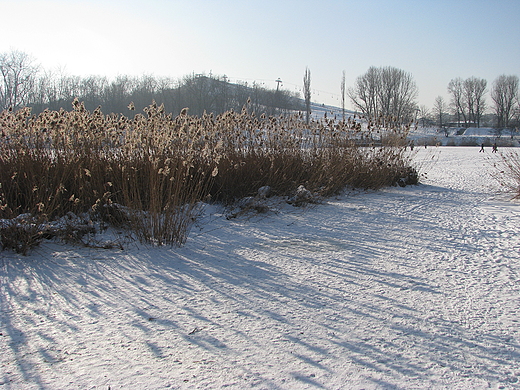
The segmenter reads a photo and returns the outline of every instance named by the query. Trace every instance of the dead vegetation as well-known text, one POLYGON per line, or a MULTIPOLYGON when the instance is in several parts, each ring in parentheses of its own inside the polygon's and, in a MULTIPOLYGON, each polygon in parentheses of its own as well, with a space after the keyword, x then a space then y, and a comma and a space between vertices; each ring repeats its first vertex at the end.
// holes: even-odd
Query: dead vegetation
POLYGON ((256 196, 259 188, 268 187, 271 195, 291 198, 302 187, 314 197, 326 197, 338 192, 347 186, 376 189, 384 186, 414 184, 418 178, 405 152, 407 127, 383 128, 377 121, 366 123, 351 118, 343 122, 329 117, 306 124, 301 115, 285 116, 257 116, 246 107, 240 112, 229 111, 217 116, 208 113, 198 117, 189 115, 187 108, 174 118, 153 102, 145 111, 145 115, 137 114, 133 118, 103 114, 100 107, 90 113, 79 100, 74 100, 72 111, 47 111, 33 116, 28 108, 0 113, 0 218, 3 222, 0 228, 1 247, 23 252, 37 243, 45 234, 41 227, 66 215, 87 215, 110 225, 132 230, 140 240, 160 245, 182 245, 186 240, 190 227, 200 210, 201 202, 216 201, 229 205, 248 196, 256 196))

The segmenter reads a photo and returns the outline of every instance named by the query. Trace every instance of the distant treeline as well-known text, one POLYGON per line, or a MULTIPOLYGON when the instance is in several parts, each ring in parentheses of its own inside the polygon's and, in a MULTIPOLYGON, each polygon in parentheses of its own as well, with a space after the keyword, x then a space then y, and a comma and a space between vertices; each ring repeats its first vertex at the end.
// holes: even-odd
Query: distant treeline
POLYGON ((138 77, 122 75, 112 79, 102 76, 74 76, 43 70, 34 63, 34 59, 26 53, 15 50, 0 54, 0 111, 7 109, 17 110, 23 107, 31 107, 35 115, 47 109, 56 110, 63 108, 67 110, 71 109, 73 100, 78 97, 89 111, 101 106, 104 113, 127 113, 131 101, 138 112, 150 105, 153 99, 157 104, 163 105, 166 112, 176 115, 184 108, 188 107, 191 115, 199 116, 205 112, 209 113, 220 114, 229 110, 240 110, 247 103, 251 109, 258 113, 276 114, 291 110, 304 110, 304 102, 300 99, 299 94, 280 89, 269 89, 255 83, 230 83, 226 76, 219 76, 200 74, 194 74, 178 79, 145 75, 138 77))
POLYGON ((33 113, 38 113, 47 108, 54 110, 62 108, 69 109, 72 105, 72 101, 76 98, 83 102, 89 111, 101 105, 103 113, 127 113, 129 103, 133 102, 136 110, 141 111, 154 100, 159 105, 163 104, 166 112, 176 115, 187 106, 191 115, 199 116, 205 112, 217 115, 230 110, 241 110, 246 103, 256 113, 277 114, 292 110, 304 110, 304 103, 297 94, 289 91, 268 89, 257 84, 239 83, 230 83, 225 76, 195 74, 186 76, 179 80, 149 76, 134 77, 128 76, 119 76, 113 80, 100 76, 81 77, 73 76, 65 76, 57 78, 39 78, 33 96, 26 105, 33 108, 33 113))

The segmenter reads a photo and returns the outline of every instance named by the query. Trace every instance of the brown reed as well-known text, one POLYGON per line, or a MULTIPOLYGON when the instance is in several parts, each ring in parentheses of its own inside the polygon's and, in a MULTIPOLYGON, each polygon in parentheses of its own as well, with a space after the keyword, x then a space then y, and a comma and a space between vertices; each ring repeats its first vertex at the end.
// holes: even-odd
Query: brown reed
POLYGON ((72 111, 46 111, 34 117, 28 108, 0 113, 0 219, 9 220, 25 213, 41 221, 50 221, 69 213, 93 213, 113 224, 123 224, 133 229, 141 240, 161 245, 182 245, 186 239, 200 202, 209 198, 229 204, 245 196, 254 195, 261 186, 270 186, 274 195, 287 196, 300 185, 321 196, 329 196, 348 186, 374 189, 399 183, 404 178, 413 183, 414 173, 405 151, 406 128, 384 128, 372 122, 365 125, 359 120, 340 121, 327 117, 306 124, 301 114, 290 116, 257 116, 246 107, 240 112, 229 111, 217 116, 206 113, 200 117, 190 116, 187 108, 174 118, 154 102, 134 118, 103 114, 100 107, 90 112, 76 99, 72 111))

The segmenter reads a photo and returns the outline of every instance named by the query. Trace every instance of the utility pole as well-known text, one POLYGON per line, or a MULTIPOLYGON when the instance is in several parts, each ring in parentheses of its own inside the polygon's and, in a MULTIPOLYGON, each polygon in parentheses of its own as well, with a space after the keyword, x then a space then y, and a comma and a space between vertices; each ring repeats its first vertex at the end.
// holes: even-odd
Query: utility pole
POLYGON ((277 83, 277 87, 275 95, 275 107, 275 111, 280 108, 280 101, 279 88, 281 83, 282 85, 282 81, 279 77, 278 79, 274 81, 277 83))
POLYGON ((282 82, 282 81, 279 77, 278 79, 274 81, 277 83, 277 87, 276 92, 280 91, 279 90, 279 87, 282 82))

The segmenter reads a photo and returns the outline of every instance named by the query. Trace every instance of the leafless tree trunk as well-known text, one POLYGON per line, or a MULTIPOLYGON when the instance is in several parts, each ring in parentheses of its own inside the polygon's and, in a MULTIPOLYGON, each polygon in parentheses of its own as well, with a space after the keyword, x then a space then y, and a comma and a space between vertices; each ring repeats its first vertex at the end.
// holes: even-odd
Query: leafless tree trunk
POLYGON ((309 124, 311 111, 310 105, 311 103, 311 76, 310 69, 306 68, 303 80, 304 85, 304 96, 306 108, 306 123, 309 124))
POLYGON ((468 124, 468 119, 465 110, 464 102, 463 85, 464 81, 460 78, 456 78, 451 80, 448 85, 448 91, 451 95, 451 104, 453 112, 457 119, 457 122, 460 126, 461 120, 461 114, 462 116, 466 127, 468 124))
POLYGON ((346 95, 345 78, 345 71, 343 71, 341 85, 341 98, 342 116, 342 120, 345 121, 345 99, 346 95))
POLYGON ((480 121, 485 110, 485 100, 484 96, 486 92, 487 82, 485 79, 479 79, 475 77, 471 77, 463 81, 463 94, 465 101, 466 106, 469 119, 472 122, 478 127, 480 127, 480 121))
POLYGON ((433 110, 437 119, 437 123, 439 127, 439 129, 443 129, 444 132, 446 137, 448 137, 449 133, 448 127, 444 126, 444 119, 447 112, 447 107, 443 97, 442 96, 438 96, 435 100, 434 106, 433 110))
POLYGON ((422 124, 422 128, 426 126, 426 122, 430 120, 430 112, 427 106, 423 105, 422 104, 419 108, 419 112, 420 118, 422 124))
POLYGON ((494 81, 491 93, 491 97, 494 103, 494 110, 497 117, 497 128, 509 128, 511 119, 513 118, 514 112, 515 104, 518 99, 519 79, 517 75, 501 75, 494 81))
POLYGON ((482 118, 485 112, 487 107, 485 97, 486 92, 487 94, 487 81, 484 79, 475 79, 475 86, 474 90, 475 96, 475 119, 478 127, 480 127, 482 118))

